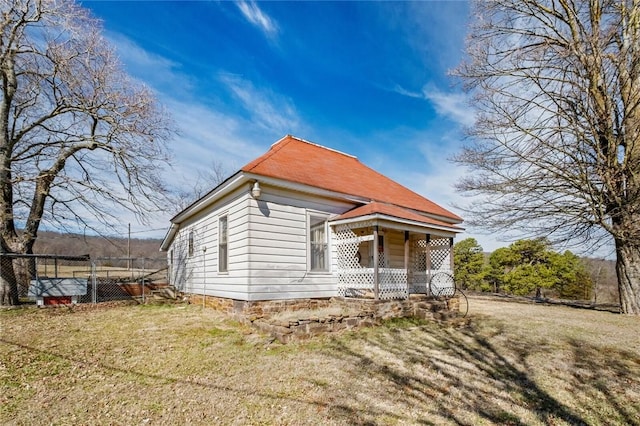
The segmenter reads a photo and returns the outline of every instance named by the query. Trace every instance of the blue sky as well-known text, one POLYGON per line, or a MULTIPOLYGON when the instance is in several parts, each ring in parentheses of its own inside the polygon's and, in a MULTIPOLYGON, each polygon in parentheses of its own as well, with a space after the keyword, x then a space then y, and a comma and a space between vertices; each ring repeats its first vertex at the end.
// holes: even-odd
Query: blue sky
MULTIPOLYGON (((269 149, 270 145, 288 133, 356 156, 365 164, 455 212, 455 204, 466 202, 452 187, 464 171, 446 160, 463 145, 463 126, 472 124, 473 116, 460 86, 446 73, 462 60, 470 5, 462 1, 387 2, 279 2, 171 1, 86 1, 81 3, 103 22, 106 37, 113 43, 128 72, 154 89, 181 132, 169 145, 173 152, 172 182, 188 186, 200 171, 204 172, 214 161, 223 163, 230 174, 269 149)), ((457 239, 475 236, 487 251, 503 245, 470 229, 457 239)), ((152 222, 157 232, 139 236, 161 237, 173 212, 152 222)))

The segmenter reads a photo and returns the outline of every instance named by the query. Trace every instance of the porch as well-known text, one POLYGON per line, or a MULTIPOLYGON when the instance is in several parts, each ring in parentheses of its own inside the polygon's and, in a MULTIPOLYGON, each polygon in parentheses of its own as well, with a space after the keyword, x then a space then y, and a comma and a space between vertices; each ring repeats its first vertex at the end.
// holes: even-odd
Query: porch
POLYGON ((453 235, 437 229, 400 222, 389 218, 382 220, 378 219, 374 220, 358 220, 332 224, 337 267, 338 291, 339 296, 387 300, 392 299, 407 299, 412 294, 421 294, 430 296, 429 284, 431 277, 438 273, 444 272, 453 276, 453 257, 452 253, 453 235))

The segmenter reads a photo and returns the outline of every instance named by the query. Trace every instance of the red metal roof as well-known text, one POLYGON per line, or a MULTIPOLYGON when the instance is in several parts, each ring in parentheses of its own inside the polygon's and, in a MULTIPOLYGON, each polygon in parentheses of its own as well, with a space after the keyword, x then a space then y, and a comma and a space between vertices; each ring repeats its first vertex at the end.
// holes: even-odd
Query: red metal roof
POLYGON ((273 145, 268 152, 244 166, 241 171, 286 180, 344 194, 403 207, 449 219, 454 222, 462 222, 460 217, 435 203, 366 166, 355 157, 288 135, 273 145))

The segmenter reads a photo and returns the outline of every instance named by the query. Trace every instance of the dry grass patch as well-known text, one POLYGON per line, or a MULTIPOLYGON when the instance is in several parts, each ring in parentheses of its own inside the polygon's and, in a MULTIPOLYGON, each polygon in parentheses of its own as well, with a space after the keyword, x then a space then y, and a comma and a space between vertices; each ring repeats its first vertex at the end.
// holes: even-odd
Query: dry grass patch
POLYGON ((358 313, 357 309, 339 306, 331 306, 329 307, 314 309, 304 309, 292 311, 284 311, 284 312, 272 315, 269 319, 272 321, 294 321, 299 319, 320 318, 326 318, 332 316, 348 316, 357 315, 358 313))
POLYGON ((640 319, 600 312, 470 299, 471 320, 463 328, 409 320, 393 320, 382 326, 283 346, 218 313, 193 306, 148 307, 129 306, 106 309, 25 309, 0 312, 0 424, 11 424, 397 424, 640 424, 640 319))

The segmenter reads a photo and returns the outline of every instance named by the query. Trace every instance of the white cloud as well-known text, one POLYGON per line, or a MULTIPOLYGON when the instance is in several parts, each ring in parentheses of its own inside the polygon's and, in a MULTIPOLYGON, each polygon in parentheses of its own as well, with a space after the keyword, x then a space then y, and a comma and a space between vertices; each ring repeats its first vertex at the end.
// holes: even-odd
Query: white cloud
MULTIPOLYGON (((273 141, 287 133, 294 133, 300 126, 300 120, 291 100, 271 90, 256 88, 252 82, 234 74, 220 73, 219 81, 239 100, 240 109, 223 103, 213 95, 206 97, 207 104, 198 100, 202 95, 196 85, 197 81, 182 71, 182 65, 160 55, 145 50, 132 40, 118 33, 109 33, 108 38, 116 48, 121 59, 133 77, 144 78, 145 83, 155 90, 160 101, 171 114, 180 134, 169 145, 174 154, 173 169, 180 181, 187 183, 198 175, 198 171, 210 166, 212 161, 221 162, 232 172, 263 152, 273 141)), ((257 6, 246 5, 252 10, 257 10, 257 6)))
POLYGON ((278 27, 275 21, 261 10, 254 1, 241 1, 236 4, 243 15, 250 23, 257 27, 269 37, 272 37, 276 35, 278 31, 278 27))
MULTIPOLYGON (((198 86, 198 79, 188 74, 180 63, 144 49, 134 41, 119 33, 108 33, 108 39, 114 45, 121 60, 129 74, 154 90, 159 101, 170 113, 179 133, 167 144, 172 154, 171 167, 165 174, 167 184, 174 189, 191 190, 200 177, 214 162, 222 164, 226 172, 232 174, 245 164, 265 152, 271 144, 285 134, 300 131, 300 120, 292 101, 288 98, 269 89, 257 88, 253 82, 231 74, 224 74, 217 80, 239 100, 234 104, 224 103, 215 91, 203 96, 203 88, 198 86)), ((174 206, 167 206, 166 211, 150 217, 148 226, 140 225, 132 214, 125 212, 118 213, 120 228, 126 228, 126 223, 132 223, 137 230, 149 230, 143 237, 162 237, 175 211, 174 206)))
POLYGON ((260 126, 265 129, 277 132, 282 135, 289 133, 296 133, 300 131, 300 121, 295 107, 291 99, 274 92, 266 88, 258 88, 250 81, 242 78, 236 75, 222 74, 220 79, 242 104, 243 107, 251 117, 251 124, 260 126))
POLYGON ((459 91, 447 92, 440 89, 433 83, 429 83, 424 85, 421 91, 413 91, 406 89, 400 85, 396 85, 390 90, 403 96, 427 100, 432 104, 436 112, 439 116, 450 120, 463 127, 469 127, 473 125, 475 121, 475 113, 469 102, 469 97, 464 93, 459 91))
POLYGON ((172 100, 167 105, 173 113, 174 120, 178 123, 180 135, 174 140, 173 150, 176 159, 174 169, 185 175, 195 177, 199 168, 209 167, 212 161, 221 162, 229 172, 233 172, 239 167, 261 153, 264 149, 259 142, 252 138, 251 133, 245 132, 246 125, 242 120, 222 112, 211 109, 204 105, 192 102, 188 103, 172 100))
POLYGON ((416 92, 410 91, 404 88, 399 85, 395 85, 395 87, 393 87, 392 91, 401 95, 413 98, 417 98, 424 99, 424 93, 422 92, 416 92))
POLYGON ((468 98, 463 92, 444 92, 429 84, 423 88, 423 96, 433 104, 438 115, 445 117, 464 127, 468 127, 473 125, 475 121, 475 114, 468 102, 468 98))
POLYGON ((124 65, 127 72, 133 76, 143 76, 145 84, 152 87, 157 91, 170 90, 174 93, 189 92, 193 90, 192 79, 186 74, 181 71, 182 66, 178 63, 159 55, 144 49, 132 40, 118 33, 108 32, 107 39, 112 45, 116 47, 118 56, 120 60, 124 65))

